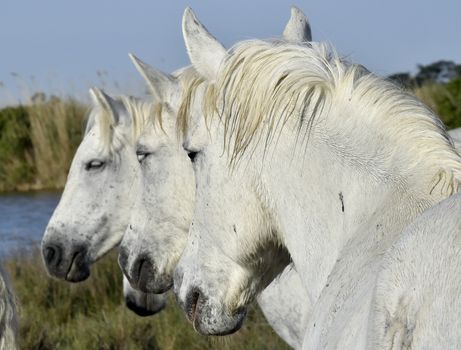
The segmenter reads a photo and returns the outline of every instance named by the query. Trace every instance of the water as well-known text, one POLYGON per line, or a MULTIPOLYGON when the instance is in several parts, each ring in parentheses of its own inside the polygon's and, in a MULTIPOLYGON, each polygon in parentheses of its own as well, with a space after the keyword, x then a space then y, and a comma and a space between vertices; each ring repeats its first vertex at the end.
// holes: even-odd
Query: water
POLYGON ((16 193, 0 194, 0 258, 22 251, 29 250, 37 246, 40 242, 47 224, 60 198, 60 193, 54 192, 33 192, 29 193, 16 193))

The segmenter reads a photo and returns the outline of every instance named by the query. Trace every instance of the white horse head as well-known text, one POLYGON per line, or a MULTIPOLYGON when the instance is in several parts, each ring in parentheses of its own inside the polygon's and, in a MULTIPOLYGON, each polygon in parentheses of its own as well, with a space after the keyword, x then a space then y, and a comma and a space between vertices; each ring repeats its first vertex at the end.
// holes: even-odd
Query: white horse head
MULTIPOLYGON (((86 132, 73 160, 66 185, 59 204, 49 222, 42 243, 43 256, 49 274, 73 282, 84 280, 89 276, 91 265, 120 242, 129 220, 131 209, 135 195, 132 188, 138 188, 134 185, 139 179, 139 166, 135 152, 134 141, 150 117, 151 105, 133 98, 123 97, 114 99, 94 87, 90 92, 93 102, 93 108, 90 114, 86 132)), ((152 314, 164 307, 165 297, 160 295, 142 297, 125 284, 124 291, 127 304, 135 313, 152 314), (133 305, 138 300, 143 304, 133 305)))
MULTIPOLYGON (((192 214, 195 195, 195 183, 190 159, 194 160, 195 154, 194 149, 199 148, 208 141, 208 134, 201 108, 202 100, 200 89, 203 81, 191 68, 180 71, 177 77, 163 73, 149 66, 134 56, 131 56, 134 64, 147 83, 153 95, 164 103, 156 108, 161 111, 157 125, 153 123, 147 128, 138 143, 137 152, 142 165, 143 189, 137 192, 142 193, 137 200, 130 225, 122 241, 119 259, 121 267, 131 284, 144 291, 164 291, 171 287, 173 270, 185 245, 192 214), (189 158, 183 148, 183 140, 178 135, 184 124, 188 124, 189 134, 193 134, 194 144, 187 144, 189 158), (177 121, 177 114, 182 114, 181 123, 177 121)), ((311 39, 311 31, 306 17, 296 8, 292 8, 291 17, 286 26, 284 36, 287 40, 305 42, 311 39)), ((203 49, 214 50, 203 45, 203 49)))
MULTIPOLYGON (((237 45, 228 54, 197 20, 190 11, 186 11, 183 26, 186 45, 193 65, 210 83, 207 90, 209 119, 210 141, 197 150, 194 165, 197 199, 190 237, 175 274, 175 291, 180 302, 197 330, 204 334, 227 334, 239 328, 248 304, 292 259, 312 301, 317 301, 326 287, 346 293, 338 282, 329 280, 332 271, 340 275, 343 249, 347 250, 352 267, 360 261, 355 250, 344 248, 355 238, 360 259, 366 260, 376 250, 384 249, 403 227, 424 209, 458 190, 461 177, 461 163, 439 119, 415 99, 358 66, 345 62, 325 44, 313 43, 308 46, 257 41, 249 41, 237 45), (373 247, 360 251, 361 238, 371 230, 370 239, 363 241, 373 247)), ((330 314, 319 308, 317 312, 328 322, 330 314)), ((372 278, 372 268, 365 271, 372 278)), ((185 143, 194 144, 191 136, 185 143)), ((347 302, 357 302, 352 296, 347 302)))
POLYGON ((141 168, 142 179, 136 192, 139 193, 132 212, 131 220, 120 247, 119 264, 132 285, 145 292, 163 293, 172 287, 172 274, 185 244, 192 215, 195 196, 195 183, 190 158, 183 148, 177 127, 177 114, 181 108, 182 92, 182 85, 188 83, 193 85, 200 82, 195 80, 196 75, 192 69, 186 69, 180 72, 178 77, 166 74, 154 69, 135 57, 131 56, 136 68, 146 80, 154 96, 161 102, 156 105, 157 115, 155 120, 147 126, 137 143, 137 153, 141 168))
MULTIPOLYGON (((200 232, 200 245, 196 245, 195 236, 191 237, 176 272, 175 289, 188 317, 194 324, 195 329, 204 334, 220 335, 230 333, 239 328, 247 310, 239 300, 232 300, 228 297, 241 294, 255 288, 256 284, 248 281, 256 274, 235 263, 235 257, 243 250, 240 244, 222 237, 216 245, 215 239, 222 229, 230 228, 237 238, 244 232, 251 232, 259 236, 258 231, 247 225, 251 216, 255 216, 255 222, 271 224, 269 218, 264 217, 264 212, 256 196, 242 196, 242 193, 255 194, 246 181, 240 181, 242 188, 235 192, 228 191, 229 182, 220 180, 224 177, 219 174, 227 165, 222 149, 209 147, 209 144, 202 144, 197 148, 194 136, 189 133, 185 143, 185 148, 198 152, 193 161, 197 178, 197 190, 222 194, 203 204, 207 207, 208 225, 221 228, 212 233, 208 231, 206 226, 196 227, 202 220, 196 217, 201 214, 199 202, 195 212, 195 216, 190 232, 200 232), (201 285, 203 275, 223 287, 219 289, 201 285), (191 267, 201 269, 189 275, 187 263, 193 260, 191 267), (232 203, 236 203, 248 209, 245 213, 239 212, 232 203), (228 209, 224 216, 221 210, 225 201, 228 209), (203 178, 202 171, 207 173, 205 183, 200 183, 203 178), (184 280, 183 276, 190 276, 191 280, 184 280), (208 289, 213 289, 213 293, 207 294, 208 289), (237 222, 244 222, 244 225, 236 225, 237 222), (248 290, 239 290, 240 286, 248 290), (213 220, 213 224, 210 225, 209 220, 213 220), (218 259, 213 255, 221 255, 218 259), (214 152, 210 156, 207 152, 214 152), (209 163, 207 159, 214 159, 209 163)), ((216 73, 227 55, 224 47, 215 40, 198 20, 190 9, 186 9, 183 19, 183 31, 187 49, 194 67, 211 82, 215 81, 216 73), (211 48, 206 55, 201 55, 203 47, 211 48)), ((253 256, 260 261, 255 261, 253 268, 259 271, 264 254, 266 258, 278 260, 279 264, 274 271, 266 271, 263 275, 272 280, 289 262, 289 256, 276 240, 255 248, 247 257, 242 256, 242 261, 253 256)), ((261 291, 268 284, 263 282, 257 291, 261 291)), ((209 125, 210 131, 219 126, 209 125)), ((242 173, 243 179, 249 175, 242 173)), ((252 294, 256 294, 256 290, 251 290, 252 294)), ((211 144, 214 140, 207 140, 211 144)))
MULTIPOLYGON (((89 120, 85 135, 73 159, 65 188, 60 201, 46 229, 42 243, 42 250, 45 263, 49 273, 55 277, 73 282, 84 280, 89 276, 91 265, 120 242, 129 219, 130 211, 134 199, 131 190, 138 178, 139 166, 135 153, 132 122, 130 112, 127 108, 129 98, 113 99, 96 88, 90 90, 94 105, 89 120)), ((139 103, 138 107, 149 109, 149 105, 139 103)))

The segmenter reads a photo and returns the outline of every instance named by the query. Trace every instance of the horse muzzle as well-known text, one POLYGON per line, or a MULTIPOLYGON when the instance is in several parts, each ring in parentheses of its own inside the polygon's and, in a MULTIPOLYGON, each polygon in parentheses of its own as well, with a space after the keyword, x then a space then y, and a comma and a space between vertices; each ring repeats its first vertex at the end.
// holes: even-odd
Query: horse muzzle
POLYGON ((172 276, 166 273, 161 273, 156 269, 153 261, 146 255, 139 256, 130 258, 128 253, 125 249, 121 248, 119 254, 119 264, 123 272, 133 288, 137 289, 145 293, 150 293, 161 294, 166 292, 172 288, 173 284, 173 280, 172 276))
POLYGON ((67 249, 66 250, 62 244, 54 243, 44 243, 42 246, 42 253, 44 262, 48 272, 51 276, 71 282, 79 282, 88 278, 90 274, 90 264, 88 260, 87 247, 83 245, 76 245, 67 249))

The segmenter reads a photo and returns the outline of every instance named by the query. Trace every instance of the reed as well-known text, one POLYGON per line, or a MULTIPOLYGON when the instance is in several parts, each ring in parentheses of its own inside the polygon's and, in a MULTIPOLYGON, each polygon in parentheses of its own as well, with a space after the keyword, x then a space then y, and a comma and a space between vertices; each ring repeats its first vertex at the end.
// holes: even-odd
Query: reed
POLYGON ((87 106, 71 98, 63 100, 54 97, 48 101, 24 106, 9 107, 0 110, 0 191, 63 188, 68 170, 76 149, 81 140, 87 106))

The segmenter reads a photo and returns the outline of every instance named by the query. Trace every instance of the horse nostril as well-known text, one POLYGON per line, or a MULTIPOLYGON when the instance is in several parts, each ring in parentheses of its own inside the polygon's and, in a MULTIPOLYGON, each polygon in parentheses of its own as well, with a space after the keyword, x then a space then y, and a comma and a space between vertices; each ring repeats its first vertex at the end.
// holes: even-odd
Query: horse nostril
POLYGON ((187 294, 185 304, 185 309, 186 315, 190 322, 194 323, 196 316, 197 310, 197 306, 201 296, 201 292, 198 288, 194 288, 187 294))
POLYGON ((58 266, 60 262, 62 253, 60 248, 57 246, 52 245, 48 245, 44 247, 44 257, 45 263, 49 266, 58 266))
POLYGON ((148 288, 152 284, 155 277, 154 269, 151 261, 146 257, 139 257, 133 264, 131 268, 131 272, 129 275, 125 275, 128 277, 131 284, 141 291, 147 293, 154 292, 148 288))
POLYGON ((45 251, 45 260, 48 262, 52 261, 55 254, 55 249, 51 247, 47 247, 45 251))
POLYGON ((140 260, 139 267, 139 272, 138 277, 139 275, 138 285, 141 290, 145 291, 149 291, 147 287, 150 283, 155 277, 154 274, 154 270, 152 264, 148 259, 145 258, 140 260))

